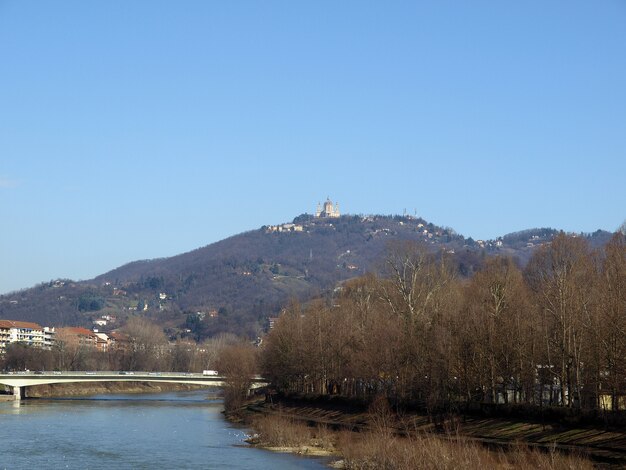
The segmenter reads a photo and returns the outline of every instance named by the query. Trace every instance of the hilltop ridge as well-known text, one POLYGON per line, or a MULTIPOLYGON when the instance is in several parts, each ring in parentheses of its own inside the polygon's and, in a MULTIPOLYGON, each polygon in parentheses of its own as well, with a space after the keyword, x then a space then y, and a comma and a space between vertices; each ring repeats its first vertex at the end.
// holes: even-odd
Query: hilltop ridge
MULTIPOLYGON (((536 247, 549 242, 558 231, 550 228, 533 229, 506 235, 493 240, 473 240, 456 233, 453 229, 434 225, 419 217, 372 215, 368 216, 342 215, 319 217, 308 214, 299 215, 290 222, 251 230, 176 256, 131 262, 86 281, 56 280, 0 297, 0 317, 30 321, 51 326, 77 325, 92 327, 95 320, 103 331, 121 325, 128 316, 143 315, 162 325, 171 337, 189 337, 199 340, 223 332, 230 332, 255 337, 292 297, 302 302, 330 291, 343 281, 378 269, 390 243, 409 240, 426 244, 431 250, 449 253, 456 264, 460 275, 469 276, 481 266, 485 255, 501 254, 517 258, 523 265, 536 247)), ((608 232, 598 231, 587 236, 592 245, 602 245, 610 237, 608 232)))

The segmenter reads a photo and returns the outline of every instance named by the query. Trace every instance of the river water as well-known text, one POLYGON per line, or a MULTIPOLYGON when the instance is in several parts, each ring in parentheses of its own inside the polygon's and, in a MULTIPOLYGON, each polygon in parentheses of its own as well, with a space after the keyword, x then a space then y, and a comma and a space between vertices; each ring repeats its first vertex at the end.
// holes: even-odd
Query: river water
POLYGON ((100 395, 86 398, 36 399, 0 403, 0 469, 279 469, 324 469, 327 461, 283 454, 247 447, 244 441, 247 430, 234 426, 223 419, 221 400, 207 398, 207 390, 201 391, 154 394, 140 394, 100 395))

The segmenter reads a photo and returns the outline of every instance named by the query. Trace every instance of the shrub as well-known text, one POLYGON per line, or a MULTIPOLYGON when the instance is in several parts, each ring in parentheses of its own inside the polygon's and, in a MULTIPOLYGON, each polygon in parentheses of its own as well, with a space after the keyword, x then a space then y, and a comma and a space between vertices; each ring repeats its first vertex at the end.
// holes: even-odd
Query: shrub
POLYGON ((258 434, 258 444, 270 447, 295 447, 309 445, 313 437, 313 429, 304 424, 282 416, 262 416, 254 419, 252 426, 258 434))

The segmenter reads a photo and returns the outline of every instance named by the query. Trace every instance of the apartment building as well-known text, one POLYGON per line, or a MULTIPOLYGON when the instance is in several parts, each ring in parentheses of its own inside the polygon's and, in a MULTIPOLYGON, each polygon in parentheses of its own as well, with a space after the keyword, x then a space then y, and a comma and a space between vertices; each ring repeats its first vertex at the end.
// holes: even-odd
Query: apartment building
POLYGON ((54 341, 54 328, 42 327, 36 323, 10 320, 0 320, 0 353, 4 352, 8 344, 13 343, 18 343, 45 348, 51 348, 54 341))

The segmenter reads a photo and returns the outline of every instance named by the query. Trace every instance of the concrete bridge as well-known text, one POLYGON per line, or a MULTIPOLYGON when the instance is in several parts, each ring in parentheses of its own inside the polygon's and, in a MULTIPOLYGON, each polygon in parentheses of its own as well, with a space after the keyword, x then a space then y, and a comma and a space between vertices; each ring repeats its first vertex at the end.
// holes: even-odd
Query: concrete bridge
MULTIPOLYGON (((61 383, 104 382, 153 382, 189 384, 218 387, 223 386, 225 378, 221 376, 209 376, 198 373, 164 372, 137 372, 115 371, 103 371, 93 372, 89 371, 41 372, 20 372, 0 374, 0 385, 12 387, 14 400, 20 400, 26 397, 25 390, 27 386, 61 383)), ((252 388, 258 388, 266 385, 266 380, 256 375, 252 380, 252 388)))

